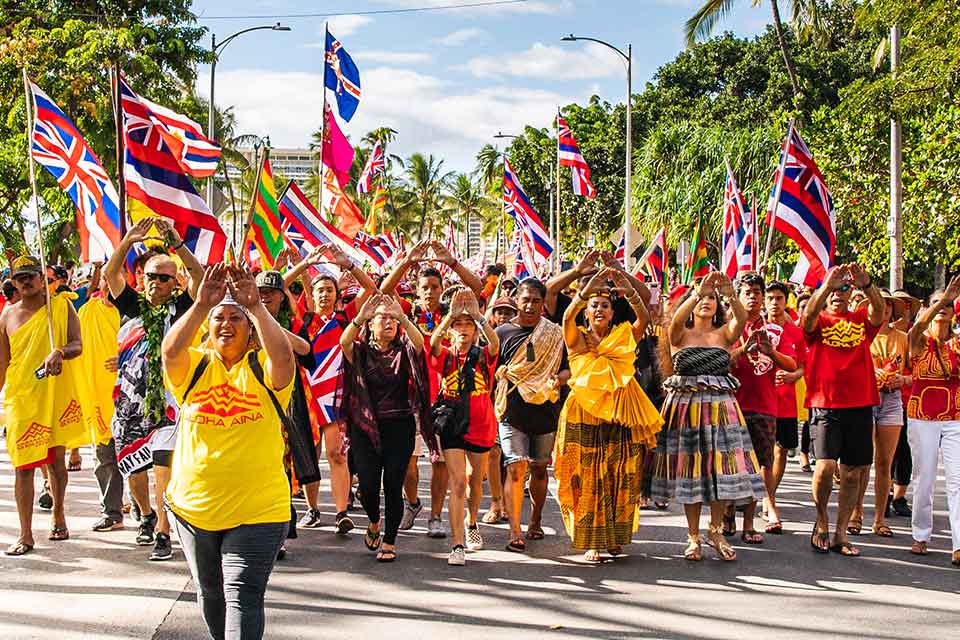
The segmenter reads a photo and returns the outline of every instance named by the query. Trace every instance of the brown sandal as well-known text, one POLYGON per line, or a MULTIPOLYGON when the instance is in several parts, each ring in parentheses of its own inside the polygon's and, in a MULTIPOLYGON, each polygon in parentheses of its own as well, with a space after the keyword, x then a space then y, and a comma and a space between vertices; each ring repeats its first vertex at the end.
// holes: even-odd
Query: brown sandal
POLYGON ((66 526, 53 526, 48 536, 48 540, 55 541, 64 541, 69 540, 69 532, 66 526))
POLYGON ((496 509, 491 508, 482 516, 481 521, 485 524, 496 524, 500 522, 504 517, 503 511, 496 509))
POLYGON ((696 534, 696 536, 688 534, 687 539, 687 545, 683 553, 684 559, 688 561, 695 562, 702 560, 702 549, 700 536, 696 534))
POLYGON ((928 555, 928 543, 914 540, 911 547, 910 552, 915 555, 919 555, 924 556, 928 555))
POLYGON ((873 534, 882 537, 892 538, 894 536, 893 532, 891 528, 885 524, 875 524, 872 528, 873 534))
POLYGON ((715 527, 710 524, 707 542, 708 545, 714 548, 721 560, 728 562, 736 560, 736 552, 730 544, 726 540, 724 536, 722 527, 715 527))

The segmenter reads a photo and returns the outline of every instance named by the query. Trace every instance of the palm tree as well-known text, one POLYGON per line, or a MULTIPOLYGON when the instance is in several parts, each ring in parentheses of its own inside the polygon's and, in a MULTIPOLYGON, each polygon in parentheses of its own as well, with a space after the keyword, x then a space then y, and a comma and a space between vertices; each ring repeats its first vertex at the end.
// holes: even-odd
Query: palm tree
MULTIPOLYGON (((414 153, 408 160, 406 164, 406 174, 408 186, 419 215, 418 240, 424 238, 424 230, 427 220, 427 216, 439 208, 442 194, 453 172, 443 172, 443 160, 434 158, 433 154, 426 156, 420 153, 414 153)), ((426 236, 431 238, 435 221, 431 219, 426 236)))
MULTIPOLYGON (((722 17, 730 12, 738 0, 706 0, 699 10, 685 23, 685 34, 688 46, 693 46, 697 40, 709 37, 715 25, 722 17)), ((802 35, 811 35, 819 39, 825 32, 820 16, 817 0, 790 0, 792 11, 792 21, 795 31, 802 35)), ((774 28, 795 99, 799 100, 802 94, 792 57, 787 46, 778 4, 778 0, 770 0, 774 28)), ((762 0, 751 0, 754 7, 759 6, 762 0)))
POLYGON ((502 183, 503 175, 503 165, 501 157, 501 152, 493 145, 488 143, 483 146, 477 154, 476 159, 477 162, 475 171, 475 175, 479 178, 480 184, 486 193, 499 192, 502 183))
POLYGON ((475 218, 484 221, 488 218, 491 211, 495 210, 493 203, 481 190, 481 184, 473 180, 469 174, 459 173, 452 179, 446 200, 447 210, 455 221, 458 229, 467 229, 466 247, 469 258, 469 225, 471 220, 475 218))

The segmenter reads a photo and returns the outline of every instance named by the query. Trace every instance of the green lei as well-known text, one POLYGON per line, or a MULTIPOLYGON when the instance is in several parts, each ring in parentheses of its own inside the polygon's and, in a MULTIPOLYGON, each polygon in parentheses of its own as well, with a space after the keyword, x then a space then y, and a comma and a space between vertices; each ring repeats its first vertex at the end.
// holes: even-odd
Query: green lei
POLYGON ((168 318, 170 305, 175 305, 180 294, 176 291, 168 301, 160 305, 154 306, 149 303, 143 294, 139 294, 139 300, 140 314, 145 334, 146 344, 147 377, 144 402, 145 416, 154 423, 160 423, 164 418, 166 406, 166 397, 162 374, 161 347, 164 334, 165 324, 168 318))

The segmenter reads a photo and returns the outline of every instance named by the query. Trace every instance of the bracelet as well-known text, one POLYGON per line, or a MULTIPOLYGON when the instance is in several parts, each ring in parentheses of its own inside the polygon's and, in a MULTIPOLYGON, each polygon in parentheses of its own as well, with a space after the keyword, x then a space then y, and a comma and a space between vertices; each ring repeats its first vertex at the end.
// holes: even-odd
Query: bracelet
POLYGON ((174 251, 176 251, 183 247, 185 243, 185 240, 181 240, 179 244, 176 245, 171 247, 174 251))
POLYGON ((64 353, 63 349, 58 347, 53 350, 54 353, 59 353, 62 359, 66 359, 65 353, 64 353))
POLYGON ((362 325, 358 323, 357 322, 355 317, 354 319, 352 319, 350 324, 351 324, 357 328, 357 329, 361 329, 362 327, 362 325))

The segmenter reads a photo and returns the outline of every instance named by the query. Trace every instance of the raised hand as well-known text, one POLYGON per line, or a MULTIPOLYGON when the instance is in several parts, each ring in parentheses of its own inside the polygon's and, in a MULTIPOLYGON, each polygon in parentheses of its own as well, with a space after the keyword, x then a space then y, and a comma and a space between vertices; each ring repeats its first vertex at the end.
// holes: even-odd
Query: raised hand
POLYGON ((717 293, 717 289, 716 280, 714 276, 714 271, 705 276, 701 281, 696 290, 698 296, 703 297, 712 296, 717 293))
POLYGON ((332 262, 337 265, 340 269, 345 271, 349 270, 353 263, 349 257, 345 254, 341 248, 331 244, 332 245, 327 245, 333 257, 332 262))
POLYGON ((848 272, 852 278, 855 286, 858 288, 864 288, 871 280, 870 276, 859 263, 851 263, 846 265, 848 272))
POLYGON ((736 294, 733 284, 730 278, 724 272, 715 271, 710 275, 714 275, 714 285, 717 291, 724 297, 729 298, 735 296, 736 294))
POLYGON ((182 244, 182 238, 173 225, 171 225, 165 218, 154 218, 154 224, 168 246, 175 247, 182 244))
POLYGON ((437 260, 448 266, 452 266, 456 261, 456 260, 444 245, 437 241, 432 241, 431 246, 435 255, 437 260))
POLYGON ((421 241, 411 249, 407 257, 407 261, 413 263, 423 261, 426 253, 431 245, 431 241, 421 241))
POLYGON ((604 267, 595 273, 583 288, 579 295, 583 298, 587 298, 594 293, 598 292, 606 288, 606 283, 611 271, 609 268, 604 267))
POLYGON ((228 267, 223 263, 216 263, 205 267, 203 277, 198 288, 195 300, 200 307, 207 310, 211 309, 222 301, 227 291, 227 283, 228 267))
POLYGON ((131 244, 137 242, 141 242, 150 237, 149 232, 152 226, 162 219, 151 217, 147 217, 140 220, 130 227, 124 237, 125 241, 131 244))
POLYGON ((946 288, 944 294, 943 299, 953 303, 960 294, 960 274, 953 277, 946 288))
POLYGON ((848 272, 846 266, 847 265, 836 265, 828 270, 825 280, 825 284, 831 291, 836 290, 845 284, 845 279, 848 272))
POLYGON ((591 249, 579 260, 575 267, 576 272, 582 275, 591 275, 597 268, 597 263, 599 256, 599 251, 595 249, 591 249))
POLYGON ((383 295, 380 303, 386 306, 386 311, 392 316, 399 321, 404 315, 403 309, 399 302, 394 297, 383 295))
POLYGON ((385 299, 390 297, 378 292, 368 297, 358 311, 357 316, 357 320, 360 322, 365 322, 372 317, 376 309, 385 299))
POLYGON ((252 309, 261 304, 261 300, 254 276, 247 270, 236 267, 229 267, 229 274, 230 278, 226 284, 236 302, 245 308, 252 309))
POLYGON ((479 304, 473 292, 469 289, 463 288, 456 293, 454 297, 454 302, 459 310, 458 315, 466 314, 477 320, 480 316, 479 304))

